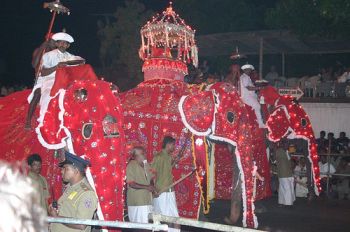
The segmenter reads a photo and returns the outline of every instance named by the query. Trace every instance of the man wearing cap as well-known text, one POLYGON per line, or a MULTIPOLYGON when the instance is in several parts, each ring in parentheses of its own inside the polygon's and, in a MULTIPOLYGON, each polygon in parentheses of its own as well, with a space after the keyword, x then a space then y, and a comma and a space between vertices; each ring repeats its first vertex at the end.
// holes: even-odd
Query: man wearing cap
POLYGON ((40 113, 40 117, 43 118, 48 106, 50 99, 50 95, 51 89, 55 81, 55 75, 58 68, 67 66, 70 63, 67 61, 76 61, 75 65, 76 64, 81 64, 85 62, 85 60, 79 56, 75 56, 67 52, 67 50, 74 41, 73 37, 68 34, 63 32, 60 32, 53 35, 52 38, 56 43, 57 49, 51 51, 44 54, 42 60, 42 68, 40 74, 43 80, 41 88, 41 92, 40 107, 41 105, 40 113))
POLYGON ((150 167, 145 157, 145 151, 143 147, 137 146, 132 149, 132 160, 128 163, 127 168, 126 174, 127 190, 127 195, 128 217, 131 222, 144 223, 148 223, 148 216, 152 210, 152 193, 156 193, 156 190, 153 184, 152 175, 150 171, 150 167))
POLYGON ((240 84, 241 98, 244 103, 249 106, 252 107, 256 115, 258 124, 260 128, 265 128, 265 126, 263 122, 261 112, 261 108, 257 95, 255 91, 260 89, 259 87, 255 87, 250 77, 251 74, 254 69, 253 65, 247 64, 240 67, 243 71, 243 73, 240 77, 240 84))
MULTIPOLYGON (((38 76, 40 77, 37 77, 36 81, 31 93, 28 98, 28 102, 30 103, 27 114, 25 128, 30 130, 31 126, 31 120, 36 107, 39 102, 41 95, 41 86, 43 81, 43 77, 38 76)), ((39 69, 40 69, 43 52, 44 53, 54 50, 56 47, 56 43, 52 38, 53 34, 52 33, 48 35, 48 40, 42 43, 39 47, 34 50, 32 57, 32 66, 35 70, 35 74, 37 74, 38 70, 39 69)))
MULTIPOLYGON (((96 194, 88 182, 85 176, 85 170, 88 165, 90 165, 90 162, 68 152, 65 152, 65 160, 58 165, 62 168, 62 177, 63 181, 68 183, 68 186, 58 201, 58 209, 54 209, 52 205, 49 206, 49 214, 53 217, 63 217, 83 219, 92 219, 97 207, 97 203, 98 203, 96 194)), ((91 226, 69 224, 50 223, 50 232, 91 232, 91 226)))

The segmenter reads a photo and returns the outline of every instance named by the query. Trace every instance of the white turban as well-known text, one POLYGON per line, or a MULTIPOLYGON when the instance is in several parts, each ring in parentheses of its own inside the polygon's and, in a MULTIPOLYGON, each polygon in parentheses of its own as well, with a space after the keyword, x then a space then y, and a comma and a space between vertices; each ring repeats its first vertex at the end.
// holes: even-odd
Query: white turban
POLYGON ((68 34, 63 32, 59 32, 59 33, 54 34, 52 37, 53 40, 58 41, 66 41, 70 43, 73 43, 74 41, 73 37, 72 36, 68 34))
POLYGON ((247 65, 243 65, 241 68, 242 70, 249 69, 254 70, 254 66, 249 64, 245 64, 247 65))

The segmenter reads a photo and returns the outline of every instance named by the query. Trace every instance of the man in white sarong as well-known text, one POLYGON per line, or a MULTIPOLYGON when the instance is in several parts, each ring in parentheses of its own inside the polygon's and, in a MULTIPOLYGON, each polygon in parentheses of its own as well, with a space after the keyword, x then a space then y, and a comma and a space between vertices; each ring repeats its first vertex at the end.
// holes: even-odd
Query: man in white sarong
MULTIPOLYGON (((47 110, 50 99, 50 95, 51 89, 54 84, 55 80, 56 71, 58 68, 67 66, 70 63, 67 61, 76 61, 75 65, 76 64, 83 63, 86 61, 84 59, 78 56, 74 56, 66 51, 74 41, 73 37, 68 34, 63 32, 60 32, 53 35, 52 38, 56 43, 57 49, 51 51, 44 54, 42 60, 42 67, 40 75, 38 79, 37 83, 40 83, 41 92, 41 96, 39 104, 40 104, 40 113, 39 122, 42 121, 45 114, 47 110)), ((32 99, 32 93, 28 98, 29 103, 32 99)))
POLYGON ((127 188, 127 197, 128 215, 130 222, 143 223, 148 223, 148 217, 152 210, 152 193, 157 193, 153 183, 152 177, 149 166, 145 157, 145 151, 143 147, 134 147, 132 151, 132 155, 133 159, 128 163, 127 168, 126 174, 127 188))
POLYGON ((244 103, 249 106, 253 108, 254 111, 257 118, 257 121, 260 128, 265 128, 265 124, 263 122, 261 111, 261 107, 256 93, 255 92, 255 91, 260 89, 259 87, 255 87, 250 77, 251 72, 255 69, 254 68, 251 64, 247 64, 240 67, 243 71, 243 73, 240 77, 240 84, 241 98, 244 103))
MULTIPOLYGON (((37 77, 36 81, 31 93, 28 98, 29 106, 26 119, 25 128, 26 129, 31 129, 31 125, 32 117, 34 113, 36 107, 40 100, 41 96, 41 86, 43 81, 43 77, 37 77)), ((41 44, 40 47, 36 48, 33 53, 32 58, 32 66, 35 70, 35 74, 36 76, 41 67, 42 55, 47 52, 54 50, 56 47, 56 43, 52 38, 53 34, 49 34, 51 35, 48 35, 48 40, 41 44)))
MULTIPOLYGON (((172 166, 178 161, 175 159, 173 159, 171 154, 175 151, 175 139, 169 136, 165 136, 163 140, 162 148, 161 152, 155 155, 152 164, 152 168, 154 169, 156 176, 156 188, 160 195, 153 199, 153 206, 155 212, 163 215, 175 217, 179 217, 176 200, 174 189, 168 187, 173 183, 172 166)), ((169 227, 169 231, 180 231, 179 225, 174 225, 174 229, 169 227)))
POLYGON ((281 141, 276 144, 277 146, 275 153, 276 153, 277 172, 279 180, 278 200, 278 204, 282 205, 291 206, 295 200, 294 183, 294 179, 293 175, 291 158, 287 151, 288 147, 288 145, 285 141, 281 141))

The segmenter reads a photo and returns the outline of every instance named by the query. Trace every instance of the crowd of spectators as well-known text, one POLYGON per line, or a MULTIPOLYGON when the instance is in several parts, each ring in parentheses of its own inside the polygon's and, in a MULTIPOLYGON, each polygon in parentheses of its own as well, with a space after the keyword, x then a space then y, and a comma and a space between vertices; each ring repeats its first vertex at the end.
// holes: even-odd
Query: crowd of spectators
POLYGON ((27 89, 27 87, 23 85, 12 85, 14 86, 8 85, 1 85, 0 83, 0 97, 8 96, 9 95, 17 91, 21 91, 22 90, 27 89))
POLYGON ((293 77, 287 78, 279 75, 276 70, 275 66, 271 66, 270 70, 264 78, 272 85, 276 87, 292 87, 294 88, 299 87, 303 90, 305 98, 306 97, 350 97, 350 67, 346 67, 339 65, 336 67, 322 68, 317 75, 310 76, 308 75, 300 77, 293 77))
MULTIPOLYGON (((322 190, 321 195, 327 196, 331 198, 346 199, 350 199, 350 150, 349 148, 350 142, 345 132, 340 132, 338 138, 335 138, 334 133, 330 132, 327 135, 325 131, 321 131, 320 136, 317 140, 319 156, 319 166, 322 190)), ((296 140, 289 142, 288 155, 290 155, 291 165, 291 170, 293 170, 294 175, 295 197, 309 197, 308 174, 307 169, 311 167, 307 157, 307 147, 300 141, 296 140)), ((277 191, 279 183, 276 170, 277 164, 274 158, 274 152, 272 151, 271 161, 272 179, 271 185, 274 192, 277 191)))

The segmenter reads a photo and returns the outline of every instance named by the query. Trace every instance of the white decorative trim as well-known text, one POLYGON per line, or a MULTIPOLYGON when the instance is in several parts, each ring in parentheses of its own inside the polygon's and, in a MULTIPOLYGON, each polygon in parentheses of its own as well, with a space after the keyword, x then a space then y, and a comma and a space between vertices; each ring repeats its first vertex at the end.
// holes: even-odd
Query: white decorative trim
MULTIPOLYGON (((220 137, 213 135, 209 135, 208 137, 213 140, 218 141, 220 141, 228 143, 236 147, 235 151, 235 155, 237 160, 237 164, 240 171, 241 182, 242 195, 243 215, 242 224, 243 222, 243 227, 247 227, 247 217, 246 219, 247 211, 247 200, 245 184, 245 178, 243 169, 240 157, 240 153, 238 152, 237 143, 231 140, 226 138, 220 137)), ((253 217, 254 224, 254 228, 257 228, 258 226, 258 221, 256 216, 254 212, 255 210, 254 199, 251 199, 252 205, 251 205, 253 217)))
MULTIPOLYGON (((311 172, 314 183, 314 190, 316 195, 318 196, 319 194, 318 188, 315 175, 314 169, 314 165, 312 159, 311 147, 312 145, 309 138, 303 135, 297 135, 293 129, 289 126, 285 133, 281 138, 287 137, 289 139, 293 139, 298 138, 303 139, 307 141, 308 149, 308 158, 311 164, 311 172)), ((281 109, 285 111, 286 117, 287 115, 288 121, 290 118, 290 116, 286 108, 286 106, 282 105, 277 105, 277 100, 276 103, 275 102, 277 108, 274 111, 269 117, 273 116, 278 113, 276 112, 281 109)), ((276 142, 280 140, 281 139, 276 139, 276 140, 271 138, 270 135, 272 132, 272 131, 269 126, 267 126, 268 132, 268 139, 273 142, 276 142)), ((290 125, 290 121, 289 120, 289 125, 290 125)))
POLYGON ((198 136, 206 136, 210 134, 211 133, 211 129, 209 128, 204 132, 200 132, 196 130, 188 123, 182 107, 183 104, 185 100, 188 96, 182 96, 178 104, 178 108, 181 116, 182 121, 186 128, 188 129, 194 134, 198 136))

